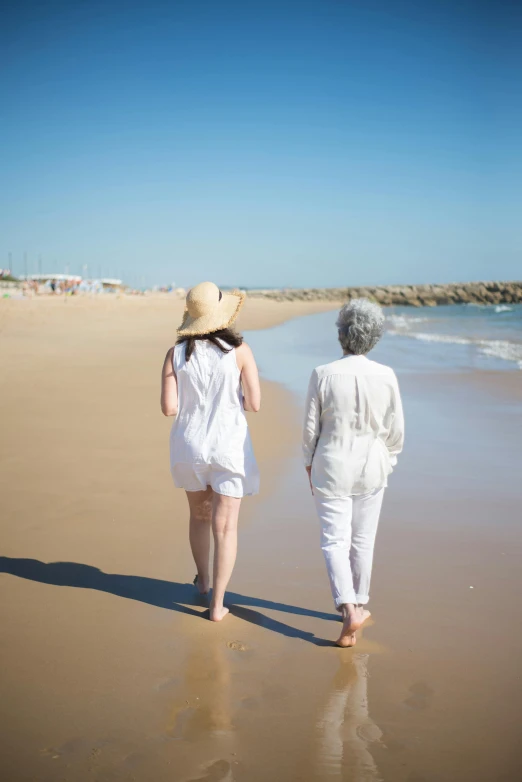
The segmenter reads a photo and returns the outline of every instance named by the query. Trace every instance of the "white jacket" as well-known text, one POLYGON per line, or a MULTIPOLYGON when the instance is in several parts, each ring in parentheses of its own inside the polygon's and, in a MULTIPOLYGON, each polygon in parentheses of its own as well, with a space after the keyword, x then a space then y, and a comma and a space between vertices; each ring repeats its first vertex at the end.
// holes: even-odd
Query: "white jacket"
POLYGON ((326 497, 343 497, 364 494, 387 485, 387 476, 392 470, 403 447, 404 435, 404 418, 397 379, 392 369, 362 356, 347 355, 341 359, 316 368, 311 375, 306 402, 303 438, 303 450, 305 466, 312 466, 312 484, 317 494, 326 497))

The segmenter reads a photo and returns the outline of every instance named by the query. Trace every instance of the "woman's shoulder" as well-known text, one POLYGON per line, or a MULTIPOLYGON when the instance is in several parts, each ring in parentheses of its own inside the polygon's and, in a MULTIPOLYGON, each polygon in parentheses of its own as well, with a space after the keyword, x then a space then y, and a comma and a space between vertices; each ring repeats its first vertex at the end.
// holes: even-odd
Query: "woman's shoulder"
POLYGON ((395 373, 393 369, 389 366, 373 360, 369 360, 367 361, 369 373, 381 375, 390 378, 395 378, 395 373))
POLYGON ((175 367, 180 365, 180 363, 184 361, 185 355, 185 351, 186 345, 182 342, 178 342, 171 348, 172 352, 172 359, 175 367))
POLYGON ((173 361, 174 359, 176 349, 177 345, 172 345, 174 346, 169 347, 166 353, 165 360, 168 361, 168 360, 173 361))
POLYGON ((312 371, 312 377, 317 377, 315 378, 320 379, 330 374, 335 373, 336 369, 342 366, 342 359, 338 359, 333 361, 323 364, 316 366, 312 371))
POLYGON ((242 344, 234 348, 234 352, 238 367, 241 369, 245 364, 254 360, 253 352, 247 342, 242 342, 242 344))
POLYGON ((252 351, 249 345, 244 340, 240 345, 234 348, 235 352, 236 350, 236 355, 253 355, 252 351))

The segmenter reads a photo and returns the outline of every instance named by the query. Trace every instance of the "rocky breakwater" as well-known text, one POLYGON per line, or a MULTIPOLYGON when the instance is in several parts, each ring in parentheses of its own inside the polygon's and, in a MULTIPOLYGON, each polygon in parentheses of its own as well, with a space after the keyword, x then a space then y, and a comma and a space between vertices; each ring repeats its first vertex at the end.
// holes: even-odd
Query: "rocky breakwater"
POLYGON ((265 298, 280 301, 325 301, 340 302, 359 297, 366 297, 384 306, 434 306, 456 304, 483 304, 522 303, 522 281, 517 282, 487 282, 453 283, 434 285, 380 286, 333 288, 291 289, 272 290, 266 289, 249 290, 248 295, 252 297, 265 298))

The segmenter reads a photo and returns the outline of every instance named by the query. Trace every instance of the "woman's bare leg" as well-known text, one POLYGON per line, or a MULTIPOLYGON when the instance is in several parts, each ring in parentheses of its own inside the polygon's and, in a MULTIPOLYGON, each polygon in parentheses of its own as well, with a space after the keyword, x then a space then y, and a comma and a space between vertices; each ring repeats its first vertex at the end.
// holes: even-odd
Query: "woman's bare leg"
POLYGON ((197 570, 197 586, 201 594, 208 594, 210 587, 209 562, 210 550, 210 532, 212 520, 212 489, 208 487, 205 491, 186 492, 190 510, 189 535, 190 544, 197 570))
POLYGON ((213 589, 210 610, 210 620, 215 621, 220 621, 229 611, 223 604, 226 589, 232 573, 235 562, 237 549, 237 526, 241 499, 222 495, 214 493, 212 523, 214 539, 214 556, 213 589))

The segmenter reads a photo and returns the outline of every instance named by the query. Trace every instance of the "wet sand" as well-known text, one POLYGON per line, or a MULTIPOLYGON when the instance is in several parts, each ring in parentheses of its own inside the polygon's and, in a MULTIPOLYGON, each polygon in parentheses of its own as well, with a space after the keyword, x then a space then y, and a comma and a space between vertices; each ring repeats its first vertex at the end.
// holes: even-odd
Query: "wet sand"
MULTIPOLYGON (((263 383, 263 411, 249 418, 263 478, 263 495, 243 502, 239 560, 231 584, 232 615, 221 625, 210 624, 191 584, 194 572, 186 536, 187 518, 184 494, 172 488, 168 466, 169 422, 159 414, 159 370, 183 305, 159 300, 12 301, 0 310, 2 427, 0 494, 2 501, 0 684, 0 773, 9 782, 46 780, 251 782, 337 779, 350 781, 469 782, 516 779, 522 758, 519 746, 521 632, 520 627, 520 489, 501 466, 518 457, 519 430, 505 431, 505 405, 518 409, 520 388, 513 373, 470 373, 469 378, 409 376, 402 382, 409 423, 408 448, 388 490, 377 547, 372 599, 373 618, 354 651, 336 649, 330 642, 338 630, 319 548, 316 522, 299 457, 300 413, 294 396, 273 383, 263 383), (487 439, 482 454, 476 450, 471 432, 480 424, 486 395, 489 401, 487 439), (490 450, 495 431, 502 431, 497 472, 490 450)), ((244 312, 242 328, 270 326, 307 311, 306 306, 252 300, 244 312)))

